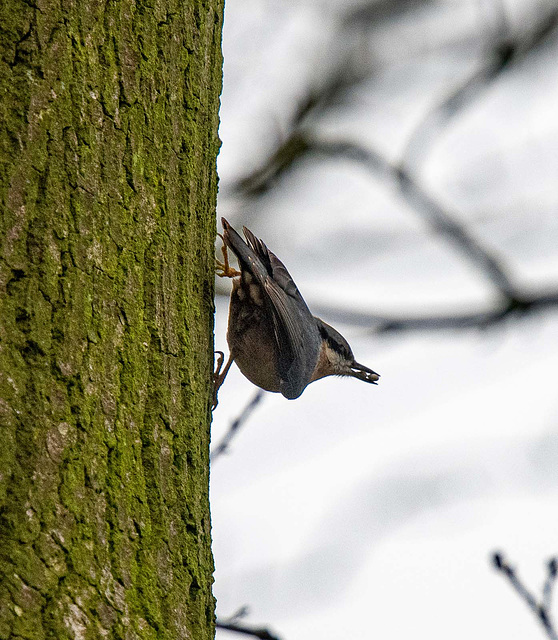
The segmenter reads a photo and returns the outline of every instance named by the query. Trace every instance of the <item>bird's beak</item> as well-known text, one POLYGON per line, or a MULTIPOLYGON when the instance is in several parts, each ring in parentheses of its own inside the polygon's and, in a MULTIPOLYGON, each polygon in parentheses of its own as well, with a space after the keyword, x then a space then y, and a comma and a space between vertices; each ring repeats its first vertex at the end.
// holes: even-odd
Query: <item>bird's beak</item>
POLYGON ((354 377, 369 383, 376 384, 380 376, 375 372, 369 368, 363 365, 355 362, 351 366, 351 373, 350 375, 354 377))

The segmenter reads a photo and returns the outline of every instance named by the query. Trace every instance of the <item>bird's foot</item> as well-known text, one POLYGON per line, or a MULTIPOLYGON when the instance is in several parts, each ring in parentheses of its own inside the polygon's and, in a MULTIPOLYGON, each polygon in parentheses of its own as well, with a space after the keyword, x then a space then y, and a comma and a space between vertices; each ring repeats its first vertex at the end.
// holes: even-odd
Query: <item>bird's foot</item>
POLYGON ((216 259, 216 274, 220 277, 225 277, 232 278, 240 276, 241 272, 231 267, 229 263, 228 252, 226 244, 224 244, 224 239, 222 234, 218 233, 217 235, 223 240, 223 245, 221 248, 223 255, 223 262, 216 259))

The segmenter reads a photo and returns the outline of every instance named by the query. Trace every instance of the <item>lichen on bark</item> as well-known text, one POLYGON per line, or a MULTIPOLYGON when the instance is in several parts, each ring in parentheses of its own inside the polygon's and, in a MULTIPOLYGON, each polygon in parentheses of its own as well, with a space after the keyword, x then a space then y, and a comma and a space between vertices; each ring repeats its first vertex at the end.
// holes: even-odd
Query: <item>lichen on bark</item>
POLYGON ((0 241, 0 639, 95 638, 212 638, 214 613, 208 496, 208 460, 213 311, 213 253, 218 111, 222 64, 220 47, 223 0, 88 3, 5 0, 0 11, 0 192, 2 207, 0 241))

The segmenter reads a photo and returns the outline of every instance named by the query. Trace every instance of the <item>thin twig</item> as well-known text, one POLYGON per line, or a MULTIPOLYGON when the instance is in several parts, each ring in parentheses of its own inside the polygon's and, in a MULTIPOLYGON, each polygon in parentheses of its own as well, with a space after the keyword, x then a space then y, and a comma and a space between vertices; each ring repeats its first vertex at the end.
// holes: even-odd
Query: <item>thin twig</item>
POLYGON ((223 629, 245 635, 249 635, 262 640, 281 640, 278 636, 271 634, 269 630, 265 628, 260 628, 243 626, 232 622, 224 622, 216 621, 216 628, 223 629))
POLYGON ((492 562, 495 568, 506 576, 512 586, 538 619, 548 636, 552 640, 558 640, 558 636, 555 629, 551 618, 550 609, 550 595, 552 590, 552 586, 556 578, 556 559, 551 560, 548 564, 548 574, 542 597, 541 602, 537 602, 536 598, 533 596, 520 580, 515 570, 508 562, 501 553, 494 553, 492 557, 492 562))
POLYGON ((255 394, 249 403, 245 407, 240 414, 231 424, 227 432, 221 441, 210 454, 210 461, 212 462, 219 456, 227 451, 231 441, 250 416, 263 397, 264 391, 260 389, 255 394))
POLYGON ((547 567, 548 573, 543 587, 542 604, 545 609, 550 610, 551 605, 552 601, 553 589, 556 579, 558 570, 558 563, 557 558, 553 558, 548 562, 547 567))

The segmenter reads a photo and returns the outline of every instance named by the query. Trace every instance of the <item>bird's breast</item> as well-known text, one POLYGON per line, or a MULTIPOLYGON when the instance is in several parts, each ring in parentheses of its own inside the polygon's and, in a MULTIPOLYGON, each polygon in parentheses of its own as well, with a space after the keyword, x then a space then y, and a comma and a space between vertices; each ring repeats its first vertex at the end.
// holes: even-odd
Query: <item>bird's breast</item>
POLYGON ((277 358, 273 326, 262 298, 263 293, 257 284, 250 282, 233 281, 233 290, 231 294, 227 339, 231 354, 244 376, 257 386, 267 391, 280 392, 280 380, 277 367, 277 358))

